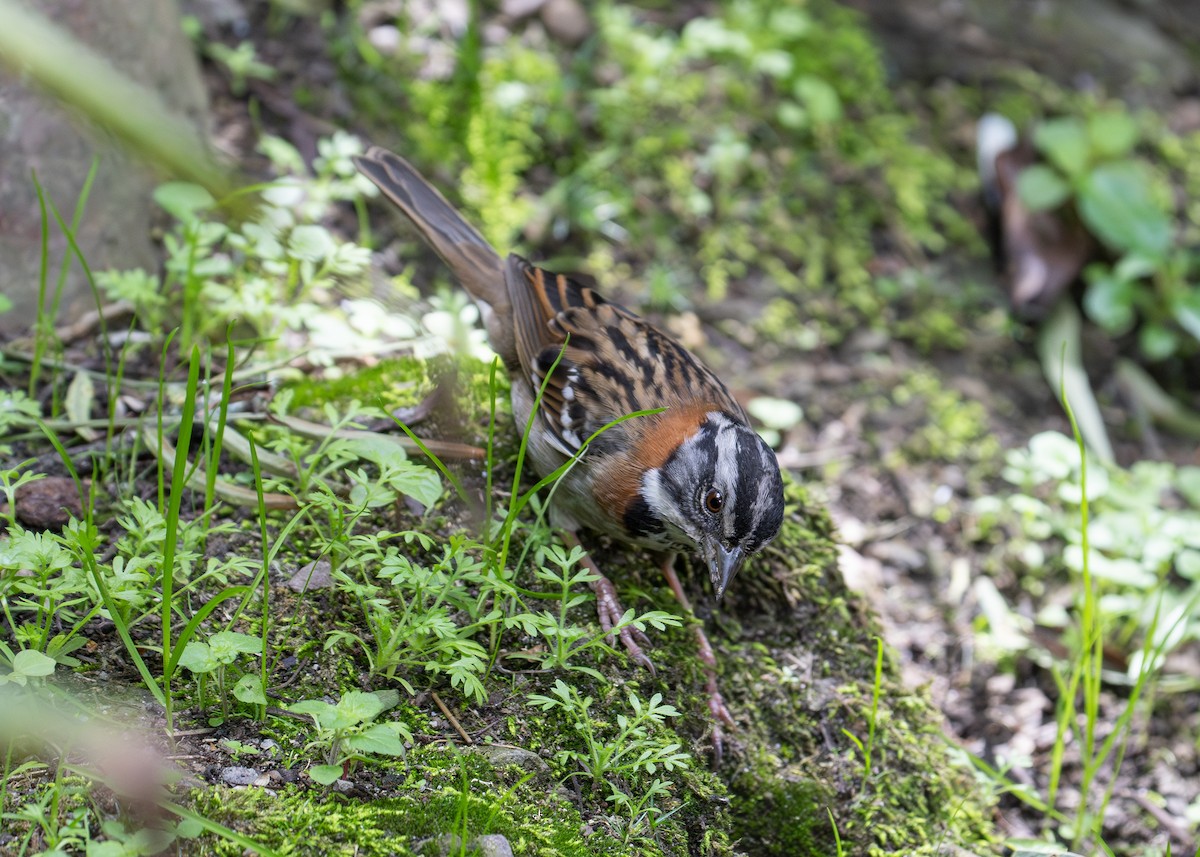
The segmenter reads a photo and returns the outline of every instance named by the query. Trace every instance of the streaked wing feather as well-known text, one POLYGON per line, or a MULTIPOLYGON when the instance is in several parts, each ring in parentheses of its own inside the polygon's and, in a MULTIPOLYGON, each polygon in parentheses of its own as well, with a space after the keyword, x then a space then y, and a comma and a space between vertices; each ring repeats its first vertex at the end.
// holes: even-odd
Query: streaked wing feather
MULTIPOLYGON (((563 275, 546 272, 512 254, 506 266, 506 279, 514 312, 518 355, 536 388, 548 375, 540 407, 543 419, 565 453, 574 453, 588 437, 607 423, 635 411, 692 404, 699 400, 744 418, 743 411, 713 374, 672 338, 629 311, 563 275)), ((598 439, 597 443, 620 445, 621 427, 598 439)))

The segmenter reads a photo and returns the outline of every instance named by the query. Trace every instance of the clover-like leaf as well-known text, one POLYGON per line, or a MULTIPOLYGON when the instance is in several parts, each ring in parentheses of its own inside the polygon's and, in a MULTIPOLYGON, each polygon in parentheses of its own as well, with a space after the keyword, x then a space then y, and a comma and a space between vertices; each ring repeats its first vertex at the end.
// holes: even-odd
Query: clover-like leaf
POLYGON ((261 680, 261 676, 254 674, 246 674, 241 677, 233 689, 233 695, 239 700, 248 704, 267 705, 267 700, 261 680))
POLYGON ((1026 207, 1034 211, 1054 209, 1061 205, 1070 197, 1071 187, 1055 169, 1043 164, 1034 164, 1020 172, 1017 179, 1016 187, 1019 198, 1026 207))
POLYGON ((1160 259, 1171 245, 1172 225, 1169 216, 1151 196, 1149 175, 1144 167, 1130 160, 1103 165, 1090 172, 1080 183, 1078 202, 1080 214, 1089 228, 1109 247, 1122 253, 1135 252, 1160 259))
POLYGON ((342 777, 343 770, 340 765, 315 765, 309 771, 309 777, 321 785, 330 785, 342 777))
POLYGON ((1066 117, 1046 121, 1040 124, 1034 134, 1035 145, 1053 164, 1069 177, 1078 177, 1083 173, 1088 163, 1090 144, 1086 129, 1078 119, 1066 117))
POLYGON ((1089 117, 1087 125, 1087 134, 1092 150, 1102 155, 1111 158, 1122 157, 1130 152, 1137 141, 1139 134, 1137 123, 1125 110, 1104 110, 1089 117))

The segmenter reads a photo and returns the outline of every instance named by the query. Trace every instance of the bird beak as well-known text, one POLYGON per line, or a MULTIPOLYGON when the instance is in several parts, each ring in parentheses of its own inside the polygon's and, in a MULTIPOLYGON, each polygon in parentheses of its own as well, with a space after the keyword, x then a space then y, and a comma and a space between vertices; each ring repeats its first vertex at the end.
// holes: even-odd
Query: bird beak
POLYGON ((746 555, 739 545, 729 550, 719 543, 714 543, 709 553, 708 562, 710 570, 710 576, 718 601, 722 598, 726 589, 743 564, 746 555))

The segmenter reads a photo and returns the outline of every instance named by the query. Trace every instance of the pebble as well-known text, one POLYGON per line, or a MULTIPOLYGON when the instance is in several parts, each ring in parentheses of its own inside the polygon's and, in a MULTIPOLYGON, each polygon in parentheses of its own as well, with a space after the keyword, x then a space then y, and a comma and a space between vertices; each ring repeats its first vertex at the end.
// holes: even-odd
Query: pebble
POLYGON ((514 853, 510 844, 505 836, 498 834, 487 834, 475 837, 471 844, 479 851, 481 857, 513 857, 514 853))
POLYGON ((569 46, 580 45, 592 32, 592 23, 586 9, 576 0, 547 0, 541 9, 541 19, 548 33, 558 41, 569 46))
POLYGON ((79 490, 72 479, 61 477, 48 477, 24 484, 15 490, 15 513, 18 520, 28 528, 34 530, 60 530, 71 517, 83 518, 79 490))
POLYGON ((242 786, 254 784, 259 778, 259 772, 252 768, 237 766, 230 766, 222 769, 220 775, 221 782, 228 785, 242 786))
POLYGON ((331 564, 326 560, 322 560, 307 564, 298 569, 287 581, 287 586, 294 591, 303 593, 308 590, 325 589, 332 587, 331 564))
POLYGON ((373 27, 368 33, 368 41, 372 47, 385 56, 393 56, 398 52, 402 39, 400 30, 392 24, 373 27))
POLYGON ((477 747, 474 751, 483 756, 494 766, 498 768, 511 765, 515 765, 527 770, 539 772, 548 771, 550 766, 536 753, 520 748, 485 744, 477 747))

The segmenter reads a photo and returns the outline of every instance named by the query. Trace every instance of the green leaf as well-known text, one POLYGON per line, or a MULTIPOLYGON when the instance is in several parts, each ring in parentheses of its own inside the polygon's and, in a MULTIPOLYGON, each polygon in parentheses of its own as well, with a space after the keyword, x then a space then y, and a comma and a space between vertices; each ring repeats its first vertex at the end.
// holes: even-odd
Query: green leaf
POLYGON ((1041 123, 1035 131, 1034 140, 1036 146, 1050 161, 1069 177, 1078 178, 1084 171, 1088 162, 1090 147, 1087 131, 1079 120, 1074 118, 1058 118, 1041 123))
POLYGON ((180 821, 175 827, 174 831, 177 836, 184 839, 194 839, 200 836, 205 830, 204 826, 198 819, 186 818, 180 821))
POLYGON ((431 508, 442 494, 442 484, 439 474, 431 468, 412 462, 405 462, 390 473, 388 483, 391 488, 411 497, 427 508, 431 508))
POLYGON ((1175 487, 1189 503, 1193 508, 1200 509, 1200 467, 1192 466, 1186 466, 1178 469, 1175 478, 1175 487))
POLYGON ((1021 171, 1018 176, 1016 187, 1019 198, 1024 205, 1031 210, 1036 211, 1053 209, 1063 204, 1071 195, 1071 187, 1053 168, 1042 164, 1035 164, 1021 171))
POLYGON ((1092 150, 1101 155, 1110 158, 1117 158, 1128 154, 1136 144, 1139 134, 1137 123, 1128 113, 1122 110, 1106 110, 1092 115, 1088 120, 1087 133, 1092 150))
POLYGON ((194 673, 207 673, 215 670, 220 664, 213 655, 212 651, 207 644, 199 642, 189 642, 185 647, 183 653, 178 659, 177 665, 185 668, 194 673))
POLYGON ((1136 253, 1131 253, 1122 257, 1113 268, 1113 274, 1123 280, 1130 281, 1144 278, 1152 275, 1161 265, 1162 261, 1136 253))
POLYGON ((236 660, 239 654, 256 654, 261 655, 263 643, 261 639, 240 632, 224 631, 213 635, 208 642, 214 658, 220 663, 229 664, 236 660))
POLYGON ((1105 273, 1090 277, 1090 282, 1084 296, 1084 308, 1090 318, 1111 334, 1118 335, 1128 331, 1136 320, 1133 305, 1135 290, 1135 284, 1112 276, 1105 268, 1105 273))
POLYGON ((324 721, 332 716, 335 711, 335 707, 330 703, 320 700, 303 700, 287 706, 288 710, 295 713, 311 715, 324 725, 324 721))
POLYGON ((1079 211, 1087 226, 1109 247, 1120 252, 1133 252, 1157 258, 1162 257, 1170 246, 1172 238, 1172 225, 1168 216, 1150 196, 1150 179, 1145 169, 1134 162, 1123 161, 1101 166, 1089 173, 1080 184, 1078 199, 1079 211))
POLYGON ((39 651, 26 649, 18 652, 13 660, 13 672, 29 677, 42 677, 51 675, 54 671, 56 661, 39 651))
POLYGON ((316 782, 322 785, 330 785, 341 778, 343 769, 340 765, 318 765, 311 768, 309 772, 310 777, 316 782))
POLYGON ((374 693, 358 691, 351 691, 346 693, 338 703, 336 707, 342 717, 349 719, 350 724, 368 722, 380 714, 385 708, 384 702, 374 693))
POLYGON ((798 78, 793 87, 794 96, 806 107, 809 118, 814 125, 821 126, 831 124, 841 118, 842 112, 841 100, 832 86, 821 78, 809 74, 798 78))
POLYGON ((260 676, 256 674, 248 674, 241 677, 233 689, 233 695, 239 700, 248 704, 267 705, 267 700, 262 685, 260 676))
POLYGON ((1161 325, 1154 323, 1148 323, 1141 330, 1139 334, 1139 347, 1149 360, 1156 361, 1167 359, 1175 353, 1179 345, 1178 336, 1171 330, 1161 325))
POLYGON ((387 467, 398 466, 406 462, 408 458, 406 451, 396 436, 372 433, 367 435, 361 435, 346 439, 345 444, 346 450, 361 458, 374 463, 381 467, 387 467))
POLYGON ((375 725, 354 736, 347 739, 346 744, 360 753, 372 753, 395 756, 405 756, 406 749, 398 728, 400 724, 387 723, 375 725))
POLYGON ((767 428, 778 430, 789 429, 799 424, 803 418, 803 410, 800 405, 790 400, 766 396, 757 396, 748 403, 747 410, 767 428))
POLYGON ((1180 552, 1176 557, 1175 568, 1176 572, 1181 576, 1190 580, 1195 580, 1200 579, 1200 551, 1187 549, 1180 552))
POLYGON ((1172 314, 1179 325, 1196 340, 1200 340, 1200 288, 1191 288, 1172 304, 1172 314))
POLYGON ((212 208, 216 203, 211 194, 201 186, 185 182, 169 182, 157 187, 153 195, 156 202, 177 220, 185 223, 195 220, 198 212, 212 208))
POLYGON ((387 710, 394 707, 399 704, 400 698, 399 691, 390 688, 382 690, 375 691, 374 694, 382 706, 382 710, 387 710))
POLYGON ((333 255, 336 250, 336 245, 330 233, 323 227, 315 225, 302 225, 294 228, 291 233, 288 243, 288 251, 295 257, 302 260, 318 263, 333 255))

